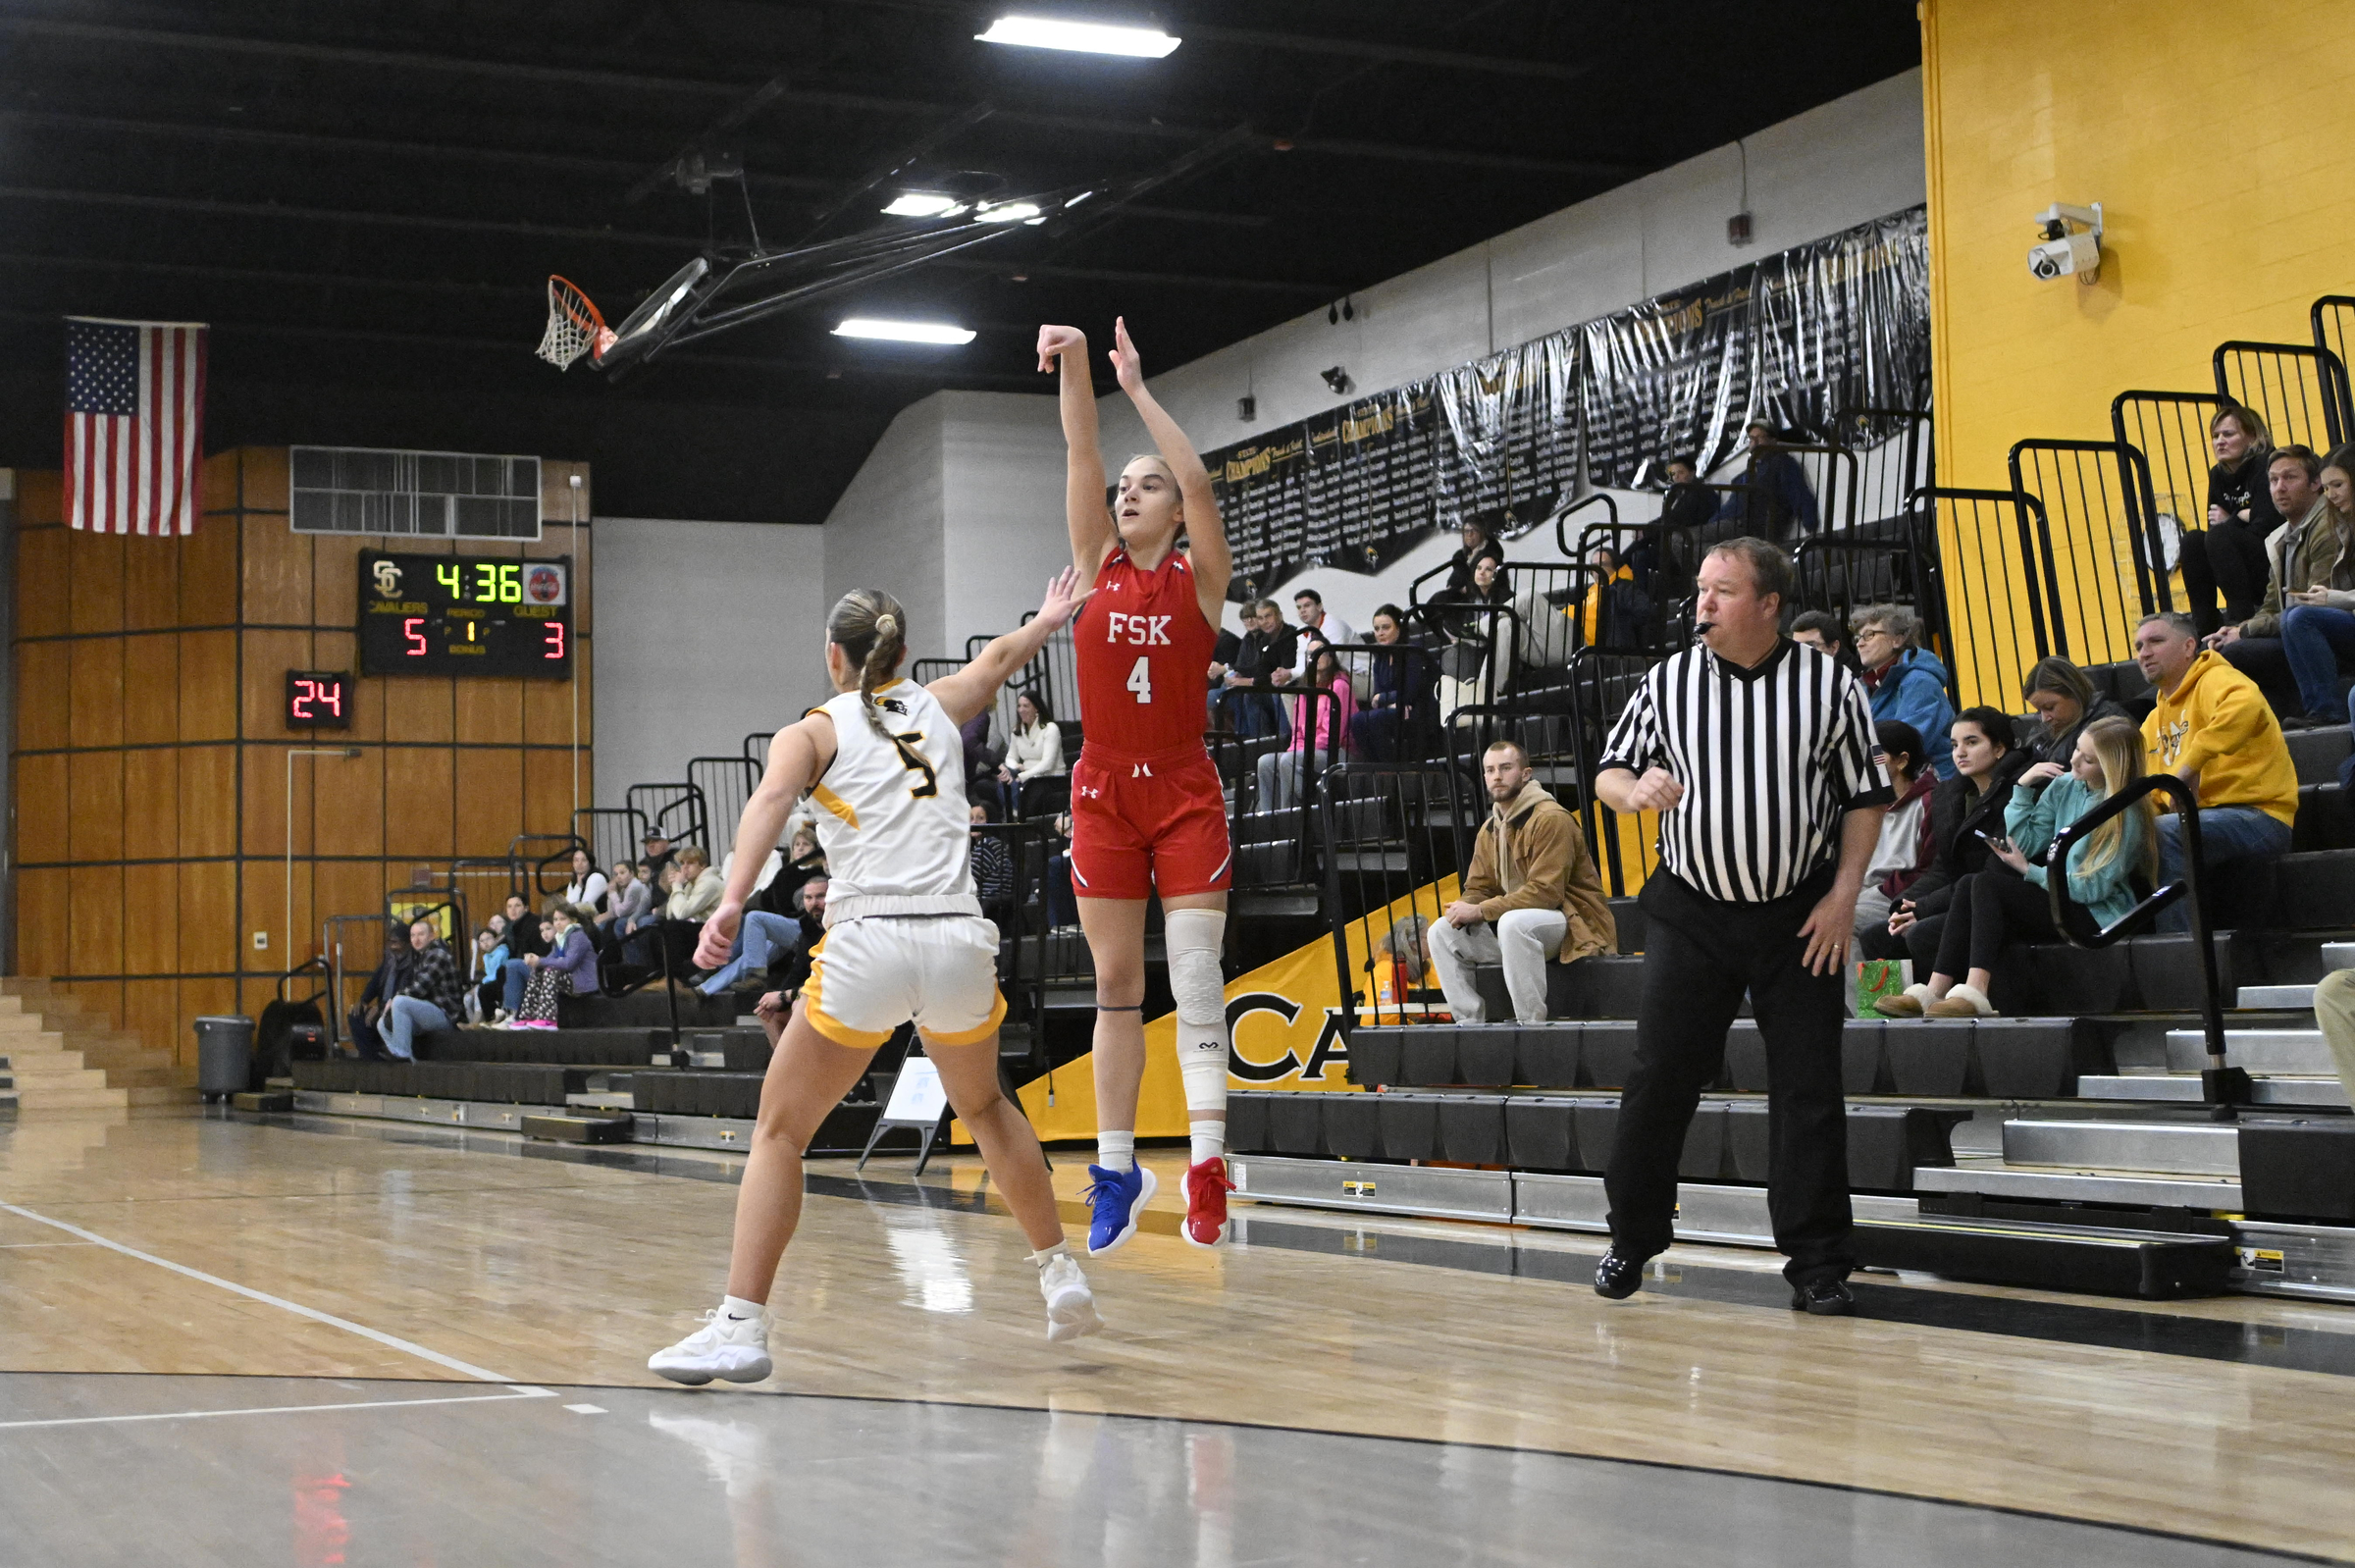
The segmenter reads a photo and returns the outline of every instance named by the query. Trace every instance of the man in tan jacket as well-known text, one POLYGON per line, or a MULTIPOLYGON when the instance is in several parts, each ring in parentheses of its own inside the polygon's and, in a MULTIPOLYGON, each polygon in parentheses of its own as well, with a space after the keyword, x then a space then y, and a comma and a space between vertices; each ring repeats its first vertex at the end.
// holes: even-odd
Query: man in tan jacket
POLYGON ((1485 1021, 1484 1006, 1473 977, 1474 966, 1501 964, 1518 1021, 1541 1022, 1548 1017, 1545 962, 1556 955, 1565 963, 1616 951, 1616 930, 1593 858, 1576 817, 1537 783, 1525 751, 1511 741, 1498 741, 1486 752, 1482 773, 1494 809, 1479 834, 1458 902, 1450 904, 1429 934, 1432 957, 1452 1016, 1461 1022, 1485 1021))

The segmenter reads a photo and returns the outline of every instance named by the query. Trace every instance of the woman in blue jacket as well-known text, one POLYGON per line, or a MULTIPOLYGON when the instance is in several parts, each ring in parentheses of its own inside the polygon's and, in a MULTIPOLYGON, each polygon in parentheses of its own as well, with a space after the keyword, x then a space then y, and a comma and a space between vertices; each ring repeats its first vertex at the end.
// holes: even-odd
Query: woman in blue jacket
POLYGON ((1909 610, 1893 603, 1860 607, 1852 620, 1852 640, 1869 695, 1870 711, 1875 722, 1896 721, 1911 725, 1929 745, 1929 763, 1941 780, 1955 776, 1948 732, 1957 715, 1947 692, 1948 671, 1939 657, 1917 646, 1921 622, 1909 610))
MULTIPOLYGON (((1877 1011, 1892 1017, 1983 1017, 1995 1012, 1987 997, 1995 958, 2009 941, 2056 941, 2060 935, 2050 914, 2046 853, 2056 837, 2104 800, 2142 777, 2145 745, 2140 731, 2130 720, 2111 716, 2084 726, 2066 771, 2056 762, 2040 763, 2020 775, 2006 811, 2007 838, 1989 844, 2007 869, 1990 868, 1962 878, 1941 939, 1936 972, 1925 982, 1876 1004, 1877 1011)), ((2069 895, 2105 926, 2124 916, 2137 903, 2136 876, 2148 884, 2157 874, 2156 807, 2147 797, 2071 849, 2067 870, 2069 895)))

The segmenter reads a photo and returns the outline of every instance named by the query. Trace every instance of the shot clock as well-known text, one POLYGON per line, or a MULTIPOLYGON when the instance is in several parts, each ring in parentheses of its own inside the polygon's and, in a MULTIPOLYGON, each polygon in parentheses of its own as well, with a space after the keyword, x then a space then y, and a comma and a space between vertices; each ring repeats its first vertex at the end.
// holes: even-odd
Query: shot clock
POLYGON ((570 559, 501 559, 457 555, 368 552, 359 555, 359 648, 362 673, 565 678, 571 673, 570 559))
POLYGON ((347 729, 351 726, 350 681, 342 671, 288 670, 286 680, 285 725, 290 729, 347 729))

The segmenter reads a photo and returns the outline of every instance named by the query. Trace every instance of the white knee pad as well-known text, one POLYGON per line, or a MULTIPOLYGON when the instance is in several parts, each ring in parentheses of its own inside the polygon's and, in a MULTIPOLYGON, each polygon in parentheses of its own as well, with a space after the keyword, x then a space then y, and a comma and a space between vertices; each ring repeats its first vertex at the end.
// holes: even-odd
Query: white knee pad
POLYGON ((1224 1112, 1227 1100, 1229 1058, 1224 990, 1220 962, 1226 915, 1217 910, 1183 909, 1168 913, 1165 921, 1165 941, 1177 1017, 1177 1043, 1187 1107, 1192 1112, 1224 1112))

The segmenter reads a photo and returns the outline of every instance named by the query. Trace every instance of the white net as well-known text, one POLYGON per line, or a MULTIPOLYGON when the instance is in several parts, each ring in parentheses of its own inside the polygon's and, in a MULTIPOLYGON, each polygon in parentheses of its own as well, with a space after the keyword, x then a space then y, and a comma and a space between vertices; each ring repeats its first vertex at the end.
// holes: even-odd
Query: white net
POLYGON ((549 283, 549 316, 546 331, 536 351, 538 356, 563 370, 594 349, 600 353, 613 341, 614 334, 605 327, 595 305, 582 290, 561 277, 551 276, 549 283))

